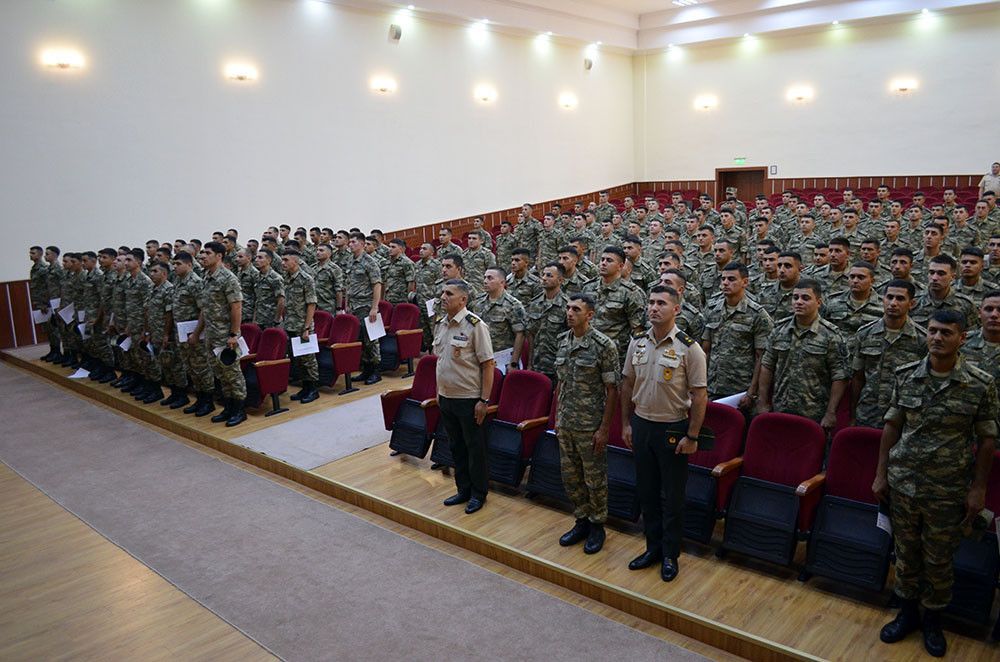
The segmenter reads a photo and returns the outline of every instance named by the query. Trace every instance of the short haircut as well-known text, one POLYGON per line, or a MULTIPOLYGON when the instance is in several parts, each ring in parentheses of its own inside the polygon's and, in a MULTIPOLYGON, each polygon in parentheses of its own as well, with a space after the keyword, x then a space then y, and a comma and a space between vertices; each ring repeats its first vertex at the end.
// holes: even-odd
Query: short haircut
POLYGON ((61 254, 60 248, 54 245, 49 245, 51 246, 47 246, 45 250, 53 252, 57 256, 61 254))
POLYGON ((724 267, 723 266, 722 271, 738 271, 741 278, 749 278, 749 271, 747 267, 742 262, 732 261, 724 267))
POLYGON ((930 264, 947 264, 953 271, 957 268, 957 264, 954 258, 947 254, 940 254, 931 258, 929 261, 930 264))
POLYGON ((912 282, 901 279, 891 279, 886 285, 886 291, 890 288, 901 288, 906 290, 910 299, 913 299, 916 295, 916 287, 912 282))
POLYGON ((861 245, 870 244, 874 245, 874 246, 878 247, 880 246, 880 242, 876 239, 871 238, 867 238, 863 240, 862 239, 861 245))
POLYGON ((893 250, 890 257, 895 257, 899 256, 906 257, 912 262, 914 258, 914 253, 909 249, 904 247, 900 247, 893 250))
POLYGON ((608 245, 602 250, 602 254, 611 254, 616 255, 620 262, 624 264, 626 259, 624 252, 620 247, 612 245, 608 245))
POLYGON ((965 315, 960 311, 952 309, 942 309, 934 310, 930 317, 930 321, 937 322, 943 324, 953 324, 958 326, 960 331, 964 332, 967 327, 967 321, 965 315))
POLYGON ((257 255, 263 255, 267 257, 272 264, 274 261, 276 256, 274 252, 270 249, 264 248, 259 251, 257 255))
POLYGON ((851 266, 851 268, 862 268, 867 270, 874 279, 876 273, 876 269, 874 265, 866 261, 860 260, 854 262, 851 266))
POLYGON ((663 284, 656 284, 651 287, 649 291, 649 295, 656 294, 666 294, 673 298, 675 302, 680 302, 680 295, 674 288, 663 284))
POLYGON ((285 229, 290 231, 291 230, 291 226, 287 224, 281 224, 280 226, 279 224, 279 229, 285 229))
POLYGON ((983 302, 985 299, 992 298, 1000 297, 1000 290, 996 289, 986 291, 983 296, 983 302))
POLYGON ((731 249, 735 250, 736 244, 728 239, 723 238, 715 241, 714 243, 724 245, 731 249))
POLYGON ((772 244, 763 249, 762 253, 766 255, 773 254, 780 254, 781 250, 774 244, 772 244))
POLYGON ((786 257, 793 258, 797 263, 802 264, 802 257, 800 253, 795 251, 783 251, 779 253, 779 258, 786 257))
POLYGON ((830 239, 828 243, 831 247, 836 244, 845 247, 849 251, 851 247, 850 241, 847 238, 838 236, 830 239))
POLYGON ((293 257, 300 258, 302 254, 298 250, 294 249, 286 249, 283 253, 282 257, 293 257))
POLYGON ((29 250, 43 252, 43 248, 42 247, 37 245, 34 245, 29 248, 29 250))
POLYGON ((450 279, 445 282, 445 286, 453 286, 460 290, 467 298, 470 292, 470 287, 467 281, 463 279, 450 279))
POLYGON ((559 248, 557 252, 560 253, 566 253, 571 254, 579 258, 579 253, 576 248, 571 245, 567 245, 559 248))
POLYGON ((982 259, 985 258, 985 254, 983 250, 976 246, 966 246, 960 251, 960 256, 969 255, 977 256, 982 259))
POLYGON ((164 262, 160 261, 156 261, 150 266, 150 270, 156 269, 161 270, 168 274, 170 273, 170 269, 168 264, 164 262))
POLYGON ((366 238, 364 234, 358 231, 355 231, 348 234, 349 239, 354 239, 358 241, 364 242, 366 238))
POLYGON ((512 256, 521 255, 528 256, 530 259, 531 253, 528 249, 521 247, 516 248, 511 252, 512 256))
POLYGON ((406 242, 399 238, 393 238, 387 243, 399 246, 405 250, 406 250, 407 246, 406 242))
POLYGON ((811 289, 817 298, 822 298, 822 287, 818 280, 808 278, 802 279, 795 285, 793 289, 811 289))
POLYGON ((579 301, 583 303, 589 311, 594 311, 596 308, 596 298, 590 293, 579 292, 569 295, 568 300, 571 301, 579 301))
POLYGON ((565 277, 565 269, 562 264, 556 261, 552 261, 542 266, 544 271, 545 268, 555 268, 561 277, 565 277))
POLYGON ((677 276, 682 279, 685 284, 687 284, 688 280, 683 271, 679 269, 673 268, 668 268, 663 272, 664 276, 668 274, 677 276))
POLYGON ((641 246, 642 243, 640 238, 633 234, 629 234, 624 237, 623 243, 629 243, 641 246))
POLYGON ((456 266, 460 268, 464 268, 464 260, 462 256, 457 254, 450 254, 443 257, 442 262, 445 260, 451 260, 456 266))
MULTIPOLYGON (((98 251, 98 255, 103 255, 111 257, 117 257, 117 252, 112 248, 103 248, 98 251)), ((182 252, 187 253, 183 251, 182 252)))
POLYGON ((584 236, 577 235, 570 238, 569 241, 572 243, 578 243, 584 246, 589 246, 590 242, 588 238, 584 236))
POLYGON ((143 261, 145 254, 143 250, 139 248, 133 248, 127 253, 135 259, 141 264, 143 261))
POLYGON ((193 264, 193 257, 186 251, 179 251, 174 255, 172 259, 189 264, 193 264))
POLYGON ((486 272, 490 271, 494 271, 499 273, 501 277, 501 280, 505 279, 508 274, 507 270, 503 266, 494 265, 489 267, 485 270, 486 272))

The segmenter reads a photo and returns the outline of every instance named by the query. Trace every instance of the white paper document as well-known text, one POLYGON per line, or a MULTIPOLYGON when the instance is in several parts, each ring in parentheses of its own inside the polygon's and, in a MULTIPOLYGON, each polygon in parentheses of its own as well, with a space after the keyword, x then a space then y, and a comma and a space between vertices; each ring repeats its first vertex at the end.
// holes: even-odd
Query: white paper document
POLYGON ((81 379, 89 377, 89 371, 81 367, 73 374, 69 376, 69 379, 81 379))
POLYGON ((429 300, 425 301, 425 307, 429 318, 433 318, 435 310, 437 301, 434 298, 429 300))
POLYGON ((303 342, 300 336, 293 336, 291 340, 292 357, 296 357, 319 353, 318 337, 316 333, 310 334, 308 342, 303 342))
POLYGON ((892 525, 889 513, 889 509, 888 505, 882 502, 879 502, 876 524, 877 528, 881 529, 891 536, 892 534, 892 525))
MULTIPOLYGON (((249 348, 244 338, 241 335, 237 340, 238 344, 237 351, 237 356, 240 357, 245 356, 249 354, 249 348)), ((223 345, 212 349, 216 357, 220 356, 222 352, 226 349, 228 345, 223 345)))
POLYGON ((77 317, 77 321, 80 322, 85 322, 86 312, 82 310, 78 310, 77 312, 76 310, 77 317))
POLYGON ((145 347, 146 351, 151 355, 149 356, 155 356, 156 354, 154 346, 152 343, 146 343, 145 347))
POLYGON ((50 309, 54 310, 58 310, 61 304, 61 298, 57 298, 49 299, 49 305, 50 309))
POLYGON ((188 321, 176 322, 177 335, 177 339, 179 343, 187 342, 189 337, 197 328, 198 320, 192 320, 188 321))
POLYGON ((132 345, 132 341, 131 336, 127 336, 120 344, 119 342, 119 347, 125 352, 129 351, 132 345))
POLYGON ((86 323, 82 323, 77 325, 77 329, 79 330, 81 337, 85 340, 87 339, 92 335, 88 332, 86 323))
POLYGON ((734 408, 738 408, 740 400, 746 395, 746 392, 743 392, 736 394, 719 399, 714 401, 715 403, 728 406, 734 408))
POLYGON ((507 374, 509 364, 511 363, 513 348, 508 348, 508 349, 495 352, 494 359, 496 363, 496 367, 505 375, 507 374))
POLYGON ((33 310, 32 313, 33 322, 36 324, 42 324, 49 321, 51 317, 51 311, 43 312, 39 310, 33 310))
POLYGON ((370 322, 367 316, 363 319, 369 340, 374 341, 385 336, 386 333, 381 314, 377 314, 375 322, 370 322))
POLYGON ((76 311, 74 306, 72 303, 58 311, 59 316, 61 317, 66 324, 71 324, 74 319, 76 311))

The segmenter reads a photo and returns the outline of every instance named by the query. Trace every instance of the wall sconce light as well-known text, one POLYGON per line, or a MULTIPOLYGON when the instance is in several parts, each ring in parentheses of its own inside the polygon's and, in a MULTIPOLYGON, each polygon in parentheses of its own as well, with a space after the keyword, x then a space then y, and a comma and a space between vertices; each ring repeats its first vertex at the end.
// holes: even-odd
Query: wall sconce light
POLYGON ((707 111, 714 110, 718 105, 718 98, 713 95, 700 95, 695 98, 693 105, 696 110, 707 111))
POLYGON ((480 101, 482 103, 493 103, 497 98, 497 90, 489 84, 481 84, 476 86, 473 93, 476 100, 480 101))
POLYGON ((812 87, 804 85, 797 85, 789 88, 786 94, 786 99, 791 102, 800 104, 810 102, 814 97, 814 91, 812 87))
POLYGON ((402 27, 397 24, 391 24, 389 27, 388 36, 390 41, 397 44, 400 40, 402 35, 402 27))
POLYGON ((589 57, 584 57, 583 63, 585 71, 592 71, 594 64, 594 60, 589 57))
POLYGON ((572 92, 565 92, 559 95, 558 102, 562 108, 570 110, 576 108, 578 104, 578 99, 572 92))
POLYGON ((230 63, 225 66, 224 74, 227 79, 240 82, 252 82, 258 80, 258 70, 252 65, 244 63, 230 63))
POLYGON ((85 64, 85 59, 82 53, 78 51, 70 49, 48 49, 42 52, 41 59, 43 65, 48 68, 64 70, 70 70, 81 69, 85 64))
POLYGON ((919 81, 914 78, 902 77, 904 78, 895 78, 890 83, 890 90, 901 95, 905 95, 919 88, 919 81))
POLYGON ((373 91, 383 94, 387 94, 394 93, 397 88, 397 83, 395 79, 387 76, 374 76, 370 82, 370 86, 373 91))

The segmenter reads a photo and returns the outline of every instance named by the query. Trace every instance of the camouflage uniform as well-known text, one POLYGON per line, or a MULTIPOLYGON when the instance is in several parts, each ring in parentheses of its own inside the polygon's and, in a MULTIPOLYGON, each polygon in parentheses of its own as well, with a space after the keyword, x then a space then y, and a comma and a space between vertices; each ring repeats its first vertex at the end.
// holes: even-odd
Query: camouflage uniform
POLYGON ((347 299, 347 305, 353 315, 361 321, 359 333, 363 346, 362 367, 369 370, 377 370, 380 363, 380 350, 378 342, 369 340, 365 322, 372 307, 375 285, 382 283, 382 274, 377 262, 369 255, 362 253, 359 258, 352 255, 348 267, 345 272, 347 299))
POLYGON ((594 434, 601 424, 606 403, 606 385, 618 386, 621 373, 616 342, 590 326, 581 338, 576 338, 571 330, 561 335, 554 363, 560 389, 556 413, 556 421, 560 450, 560 466, 564 488, 574 507, 574 516, 578 519, 587 518, 591 523, 603 524, 607 518, 607 460, 606 447, 599 452, 594 452, 594 434))
POLYGON ((488 268, 496 265, 495 257, 491 252, 481 247, 475 250, 468 249, 463 253, 465 279, 477 294, 483 291, 483 286, 485 272, 488 268))
POLYGON ((848 380, 850 366, 847 347, 843 337, 834 325, 819 317, 805 330, 798 330, 794 317, 776 325, 761 360, 761 366, 772 371, 772 405, 774 411, 800 415, 820 422, 825 414, 830 397, 833 381, 848 380))
POLYGON ((31 304, 33 310, 40 310, 49 306, 48 289, 48 264, 42 260, 32 264, 29 277, 30 281, 29 292, 31 304))
POLYGON ((286 290, 285 313, 283 321, 283 327, 289 337, 289 355, 293 363, 297 365, 299 373, 315 385, 319 380, 317 354, 309 354, 296 357, 292 356, 291 347, 291 338, 296 337, 301 337, 305 329, 305 324, 308 304, 317 304, 318 299, 315 284, 312 278, 300 270, 286 280, 286 290))
POLYGON ((567 329, 566 308, 569 300, 567 294, 560 290, 551 300, 543 292, 533 299, 527 308, 527 330, 531 338, 531 363, 532 369, 554 378, 556 373, 554 361, 561 337, 567 329))
POLYGON ((601 278, 596 278, 586 284, 584 292, 593 294, 597 301, 593 325, 596 330, 600 331, 616 342, 619 353, 619 363, 623 364, 625 354, 632 336, 643 332, 645 325, 644 317, 645 307, 644 294, 637 285, 619 278, 605 286, 601 278))
POLYGON ((931 316, 935 310, 944 309, 957 310, 965 316, 968 330, 979 328, 980 322, 978 310, 970 297, 957 293, 952 288, 944 299, 936 299, 932 297, 929 291, 919 294, 914 303, 909 316, 919 325, 926 327, 931 316))
POLYGON ((256 287, 260 277, 260 272, 254 265, 250 264, 244 268, 238 268, 235 272, 238 277, 243 295, 242 320, 243 323, 253 322, 255 309, 256 297, 256 287))
POLYGON ((526 272, 522 278, 517 278, 514 273, 509 273, 506 278, 506 291, 520 301, 526 309, 536 297, 543 292, 540 278, 530 272, 526 272))
POLYGON ((341 248, 334 248, 331 259, 343 272, 347 267, 352 257, 352 254, 348 248, 343 247, 341 248))
POLYGON ((518 247, 524 248, 528 250, 532 256, 537 255, 538 251, 539 235, 542 229, 542 225, 538 220, 533 217, 528 217, 516 226, 514 232, 518 247))
POLYGON ((759 299, 760 303, 763 305, 775 324, 777 324, 789 318, 793 315, 792 304, 792 295, 795 287, 787 289, 783 288, 779 281, 775 280, 768 283, 762 288, 759 299))
POLYGON ((724 297, 716 301, 705 310, 705 340, 710 343, 707 370, 709 399, 715 399, 746 391, 751 383, 756 362, 756 352, 764 350, 774 326, 771 318, 762 305, 753 302, 744 296, 732 311, 728 310, 724 297))
POLYGON ((884 414, 888 408, 896 369, 903 365, 924 357, 927 353, 926 330, 907 319, 899 331, 893 334, 886 328, 883 320, 879 319, 860 328, 855 338, 855 350, 852 361, 853 372, 863 371, 866 383, 856 397, 857 403, 855 414, 856 425, 877 428, 882 428, 884 414))
POLYGON ((572 275, 564 278, 562 285, 562 290, 568 295, 582 292, 584 287, 589 280, 578 267, 574 271, 572 275))
POLYGON ((59 317, 59 322, 62 326, 62 339, 64 351, 75 352, 82 352, 83 348, 82 338, 77 329, 80 314, 83 310, 83 302, 86 278, 86 272, 82 269, 77 272, 67 272, 62 282, 61 299, 60 308, 64 308, 70 304, 74 305, 74 315, 70 322, 66 323, 59 317))
POLYGON ((158 353, 150 362, 151 379, 155 382, 162 383, 179 388, 186 387, 187 378, 174 336, 174 331, 166 326, 167 314, 173 312, 173 285, 168 281, 153 287, 149 297, 147 309, 147 326, 150 336, 150 342, 158 353))
POLYGON ((855 349, 855 335, 861 327, 882 318, 883 314, 883 307, 879 296, 873 290, 865 301, 859 303, 853 299, 852 294, 849 290, 828 298, 822 316, 837 327, 847 342, 852 355, 855 349))
POLYGON ((511 266, 512 252, 517 246, 517 240, 511 232, 510 234, 499 234, 496 238, 496 256, 497 264, 501 266, 509 272, 511 266))
MULTIPOLYGON (((126 271, 116 275, 116 279, 112 285, 111 308, 111 321, 115 327, 116 334, 123 334, 127 324, 127 316, 125 304, 125 292, 129 282, 131 280, 126 271)), ((119 367, 124 370, 133 370, 131 355, 123 351, 118 343, 116 337, 116 344, 113 350, 118 360, 119 367)))
POLYGON ((617 208, 609 202, 597 204, 594 210, 594 214, 597 222, 600 223, 606 220, 610 221, 617 212, 617 208))
POLYGON ((427 260, 421 259, 414 264, 415 273, 417 305, 420 309, 420 316, 423 332, 423 347, 426 349, 431 347, 433 336, 431 325, 431 319, 427 312, 426 301, 436 299, 437 295, 435 284, 441 274, 441 265, 438 260, 431 258, 427 260))
POLYGON ((543 228, 539 235, 539 246, 537 258, 537 265, 539 269, 544 265, 550 262, 557 260, 559 248, 563 245, 565 238, 562 232, 556 228, 549 230, 543 228))
POLYGON ((383 268, 383 278, 385 285, 385 290, 383 298, 393 304, 409 302, 409 282, 415 282, 416 275, 414 262, 404 255, 394 259, 390 257, 383 268))
POLYGON ((651 264, 657 262, 659 257, 664 251, 664 245, 665 241, 662 237, 652 238, 647 237, 643 242, 641 255, 644 260, 651 264))
POLYGON ((660 278, 657 270, 644 260, 641 259, 632 263, 632 269, 628 279, 639 287, 643 292, 645 296, 651 286, 659 283, 660 278))
POLYGON ((253 321, 262 329, 278 326, 278 300, 285 296, 285 282, 283 277, 272 268, 261 273, 255 289, 256 300, 254 306, 253 321))
POLYGON ((107 365, 111 365, 113 361, 113 356, 106 331, 106 327, 98 323, 103 304, 105 273, 96 265, 86 276, 84 291, 83 302, 85 313, 85 321, 91 337, 84 341, 85 349, 89 355, 107 365))
MULTIPOLYGON (((214 390, 214 378, 205 346, 201 343, 193 345, 186 341, 179 344, 180 355, 186 374, 190 377, 196 392, 200 394, 208 394, 214 390)), ((175 323, 197 320, 200 314, 199 301, 203 280, 193 272, 176 280, 172 292, 172 311, 175 323)))
POLYGON ((128 274, 124 285, 126 326, 132 341, 130 349, 126 352, 131 369, 152 380, 151 363, 151 357, 143 341, 143 334, 146 330, 146 308, 153 285, 150 277, 140 270, 133 276, 128 274))
POLYGON ((930 374, 928 360, 921 360, 906 364, 897 370, 889 408, 884 419, 899 426, 900 438, 890 449, 887 469, 896 557, 895 570, 895 593, 904 600, 919 600, 927 610, 940 610, 950 604, 954 577, 953 559, 961 538, 961 523, 966 513, 966 499, 971 481, 975 443, 986 438, 997 438, 998 401, 995 380, 987 373, 960 357, 949 376, 940 380, 930 374))
POLYGON ((971 363, 990 374, 996 379, 1000 379, 1000 344, 987 341, 983 335, 981 328, 969 333, 965 342, 960 349, 961 353, 971 363))
POLYGON ((493 348, 495 353, 514 347, 516 333, 525 331, 527 319, 524 306, 514 297, 505 291, 495 300, 490 300, 489 294, 484 292, 469 304, 468 308, 487 323, 493 348))
POLYGON ((963 294, 969 297, 973 302, 977 311, 981 306, 985 293, 992 290, 1000 289, 1000 285, 980 277, 978 284, 971 286, 965 285, 963 281, 959 278, 953 283, 952 288, 956 293, 963 294))
POLYGON ((577 268, 583 275, 586 280, 590 280, 597 277, 599 274, 599 269, 590 259, 585 256, 577 263, 577 268))
POLYGON ((246 386, 239 360, 228 366, 224 365, 214 353, 214 349, 226 346, 230 331, 230 304, 243 301, 238 278, 231 272, 219 266, 214 273, 206 272, 199 298, 199 305, 204 322, 206 351, 210 353, 210 362, 214 375, 221 382, 224 395, 242 405, 246 398, 246 386))
POLYGON ((829 297, 840 293, 849 291, 850 287, 848 277, 849 267, 840 272, 833 272, 832 265, 828 264, 813 272, 810 277, 819 281, 823 289, 824 296, 829 297))
MULTIPOLYGON (((457 255, 462 256, 463 254, 463 249, 453 242, 446 246, 442 244, 437 247, 436 256, 439 261, 449 256, 457 255)), ((350 260, 348 260, 348 265, 349 267, 350 260)), ((344 267, 345 271, 348 269, 344 267)))
POLYGON ((675 320, 676 326, 700 343, 705 331, 705 319, 701 312, 687 301, 682 299, 681 308, 675 320))
POLYGON ((338 308, 337 303, 338 294, 343 298, 344 284, 343 272, 331 259, 322 264, 317 264, 315 271, 314 282, 317 301, 317 310, 321 310, 335 315, 338 308))

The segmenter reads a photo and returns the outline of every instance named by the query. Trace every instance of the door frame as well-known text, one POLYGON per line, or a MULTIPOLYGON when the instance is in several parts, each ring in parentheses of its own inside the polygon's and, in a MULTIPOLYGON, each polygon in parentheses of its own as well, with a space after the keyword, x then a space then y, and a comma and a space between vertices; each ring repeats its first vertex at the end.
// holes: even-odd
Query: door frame
POLYGON ((744 166, 717 168, 715 170, 716 205, 718 204, 725 198, 725 189, 722 182, 722 177, 723 173, 754 171, 761 171, 764 176, 764 194, 767 195, 767 186, 769 179, 769 168, 766 166, 744 166))

